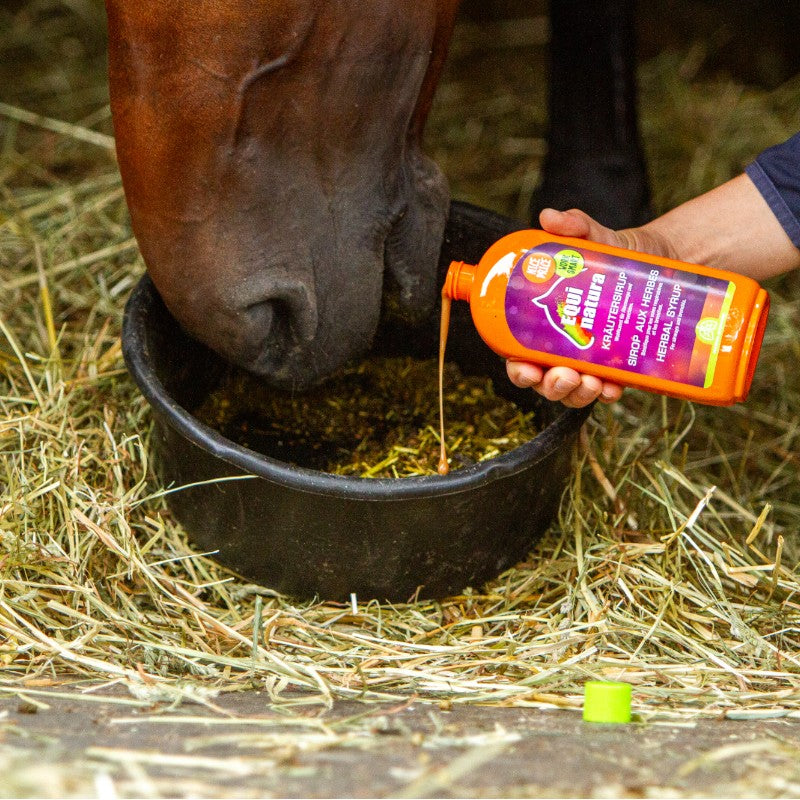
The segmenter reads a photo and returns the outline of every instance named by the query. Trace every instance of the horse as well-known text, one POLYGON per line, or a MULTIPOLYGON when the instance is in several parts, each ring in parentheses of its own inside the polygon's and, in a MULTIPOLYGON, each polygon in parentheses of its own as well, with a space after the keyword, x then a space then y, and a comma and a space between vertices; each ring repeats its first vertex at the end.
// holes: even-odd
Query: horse
MULTIPOLYGON (((106 0, 109 34, 109 82, 118 160, 134 232, 149 272, 165 304, 186 331, 235 364, 283 388, 307 388, 368 349, 382 319, 412 326, 429 317, 437 299, 436 266, 448 212, 449 189, 440 169, 422 152, 421 139, 461 0, 264 0, 255 4, 241 0, 106 0)), ((642 223, 648 212, 647 180, 636 120, 633 0, 553 0, 551 9, 550 130, 544 180, 536 197, 538 206, 581 207, 614 227, 642 223)))

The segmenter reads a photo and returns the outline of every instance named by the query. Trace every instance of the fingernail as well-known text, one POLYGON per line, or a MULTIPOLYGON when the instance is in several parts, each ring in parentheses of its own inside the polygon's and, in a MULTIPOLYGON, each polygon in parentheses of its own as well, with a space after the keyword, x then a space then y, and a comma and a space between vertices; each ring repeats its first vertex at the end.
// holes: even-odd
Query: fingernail
POLYGON ((528 388, 536 385, 541 382, 541 377, 540 372, 522 367, 510 361, 508 363, 515 375, 514 379, 517 384, 528 388))
POLYGON ((575 383, 562 378, 558 378, 554 383, 554 387, 557 392, 569 393, 579 385, 575 383))
POLYGON ((538 385, 541 381, 541 377, 537 374, 525 374, 524 377, 526 383, 527 383, 528 387, 532 387, 538 385))

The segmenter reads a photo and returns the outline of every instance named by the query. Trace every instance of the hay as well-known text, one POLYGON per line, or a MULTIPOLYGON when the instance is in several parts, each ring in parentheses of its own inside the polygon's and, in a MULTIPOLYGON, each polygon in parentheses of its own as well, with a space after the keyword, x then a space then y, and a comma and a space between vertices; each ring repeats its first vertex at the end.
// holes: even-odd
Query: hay
MULTIPOLYGON (((214 693, 258 687, 286 708, 297 704, 330 704, 337 697, 370 701, 417 698, 447 707, 459 703, 578 708, 585 679, 614 678, 634 684, 634 709, 640 718, 800 716, 800 574, 798 568, 800 389, 793 358, 798 356, 798 316, 795 277, 773 285, 775 306, 751 401, 734 409, 707 409, 637 393, 628 393, 622 404, 597 409, 586 428, 558 522, 529 558, 485 587, 472 587, 456 598, 391 605, 300 603, 240 580, 192 549, 166 509, 164 493, 151 476, 148 449, 151 414, 130 380, 119 355, 120 318, 127 293, 144 270, 132 239, 113 156, 102 72, 79 67, 96 63, 96 52, 39 71, 21 68, 0 110, 0 687, 4 692, 26 692, 76 679, 125 685, 136 698, 213 704, 214 693)), ((676 56, 666 55, 644 66, 644 126, 660 208, 728 177, 762 146, 800 128, 800 80, 767 94, 719 80, 689 80, 676 56)), ((509 212, 522 213, 539 170, 541 142, 530 134, 542 122, 541 90, 487 83, 470 90, 456 71, 447 77, 431 121, 432 149, 447 168, 455 194, 509 212)), ((0 10, 8 26, 0 44, 2 55, 35 47, 46 58, 89 24, 93 5, 78 6, 89 22, 45 2, 13 16, 0 10)))

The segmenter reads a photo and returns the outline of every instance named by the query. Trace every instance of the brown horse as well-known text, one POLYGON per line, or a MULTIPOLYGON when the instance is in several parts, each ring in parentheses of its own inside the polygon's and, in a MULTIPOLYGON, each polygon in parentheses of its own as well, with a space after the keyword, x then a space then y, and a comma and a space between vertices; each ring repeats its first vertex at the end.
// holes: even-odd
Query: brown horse
MULTIPOLYGON (((409 323, 428 317, 436 300, 436 264, 448 207, 448 187, 438 168, 421 152, 420 140, 452 31, 459 0, 265 0, 255 3, 238 0, 107 0, 110 38, 110 86, 119 162, 135 233, 149 271, 164 301, 186 330, 234 362, 283 386, 308 386, 369 347, 381 315, 409 323)), ((632 0, 557 0, 553 9, 553 37, 569 44, 551 77, 553 134, 562 141, 552 147, 542 201, 576 203, 594 193, 607 204, 609 191, 587 159, 609 175, 624 203, 642 209, 646 192, 633 115, 632 55, 625 52, 632 0), (560 98, 569 83, 585 106, 577 118, 560 98)))

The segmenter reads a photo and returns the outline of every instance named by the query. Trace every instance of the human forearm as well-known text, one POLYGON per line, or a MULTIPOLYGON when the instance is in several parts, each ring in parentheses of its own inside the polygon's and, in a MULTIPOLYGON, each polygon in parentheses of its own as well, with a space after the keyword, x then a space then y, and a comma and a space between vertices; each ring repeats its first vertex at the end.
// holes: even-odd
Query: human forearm
POLYGON ((761 280, 800 267, 800 254, 749 177, 743 174, 710 191, 679 206, 640 228, 617 232, 627 247, 646 252, 654 252, 681 260, 731 270, 761 280))

